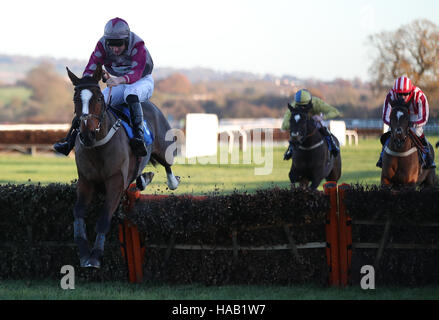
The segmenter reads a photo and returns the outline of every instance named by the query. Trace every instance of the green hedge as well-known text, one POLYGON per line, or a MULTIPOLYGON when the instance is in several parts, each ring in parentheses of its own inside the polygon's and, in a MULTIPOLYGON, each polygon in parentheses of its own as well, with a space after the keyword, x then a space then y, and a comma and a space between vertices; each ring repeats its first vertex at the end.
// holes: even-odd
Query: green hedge
MULTIPOLYGON (((100 281, 127 279, 126 263, 121 255, 118 237, 118 223, 126 218, 138 225, 146 251, 144 270, 145 281, 162 283, 255 284, 327 283, 328 269, 326 263, 325 248, 299 250, 300 259, 296 259, 289 250, 263 251, 239 250, 236 257, 233 251, 167 249, 172 238, 176 244, 233 247, 232 233, 236 232, 237 246, 253 247, 281 245, 289 243, 282 226, 289 224, 291 235, 296 244, 325 241, 325 222, 329 204, 328 198, 322 192, 297 189, 283 189, 275 188, 258 191, 254 194, 238 193, 227 195, 208 194, 203 201, 186 196, 170 196, 164 199, 137 203, 131 212, 123 213, 120 207, 113 219, 107 239, 102 269, 97 271, 78 268, 77 248, 73 245, 73 208, 76 196, 75 183, 68 184, 32 185, 0 185, 0 278, 49 278, 60 279, 60 266, 68 264, 75 266, 77 278, 100 281), (152 244, 165 248, 147 247, 152 244)), ((345 201, 348 212, 354 221, 369 220, 384 222, 391 216, 394 222, 390 228, 389 243, 439 244, 439 227, 419 227, 422 222, 439 222, 439 212, 436 205, 439 194, 438 190, 427 190, 420 192, 406 190, 396 193, 378 187, 357 185, 347 190, 345 201)), ((386 249, 377 274, 377 283, 419 285, 429 283, 439 283, 439 250, 422 249, 418 250, 386 249)), ((366 242, 379 243, 383 233, 384 225, 370 226, 353 224, 353 243, 366 242)), ((377 249, 354 249, 353 254, 352 276, 355 284, 359 282, 361 265, 373 264, 377 249)), ((92 204, 86 219, 89 240, 94 241, 94 227, 103 199, 99 196, 92 204)))
MULTIPOLYGON (((380 243, 384 230, 384 224, 390 217, 391 221, 388 239, 389 244, 439 245, 439 227, 432 227, 420 226, 424 223, 439 223, 439 212, 438 208, 439 188, 427 189, 421 192, 410 189, 403 189, 398 192, 376 186, 353 185, 346 193, 345 202, 348 213, 352 218, 353 224, 353 243, 380 243), (354 221, 366 220, 382 223, 379 225, 357 225, 354 221)), ((384 252, 376 270, 376 281, 381 284, 423 285, 424 284, 439 283, 439 270, 436 266, 439 262, 439 250, 425 249, 393 249, 387 248, 384 252)), ((363 265, 374 265, 378 249, 363 249, 357 248, 353 250, 352 263, 352 273, 354 283, 358 283, 361 278, 360 270, 363 265)))
MULTIPOLYGON (((297 262, 289 250, 273 251, 240 251, 235 259, 232 251, 201 250, 197 251, 173 250, 167 261, 164 257, 166 249, 148 248, 148 244, 168 244, 170 237, 174 234, 176 244, 195 244, 232 246, 231 232, 236 229, 238 246, 257 246, 287 244, 288 240, 282 228, 283 224, 292 224, 291 231, 296 244, 325 241, 325 219, 328 203, 326 196, 319 192, 313 191, 272 189, 259 191, 255 194, 233 194, 228 196, 208 195, 205 200, 196 201, 189 197, 170 196, 164 200, 137 203, 136 209, 126 215, 119 209, 112 223, 112 227, 107 239, 102 270, 93 271, 76 268, 78 278, 99 280, 125 280, 127 276, 126 265, 120 254, 117 224, 125 217, 138 224, 147 248, 144 268, 145 280, 153 282, 182 283, 201 282, 209 284, 238 283, 283 283, 314 282, 325 283, 327 278, 325 249, 314 249, 300 250, 301 260, 297 262), (253 227, 257 229, 246 230, 253 227)), ((37 185, 0 185, 0 253, 2 257, 0 264, 0 278, 59 278, 61 266, 67 264, 78 266, 76 248, 72 246, 73 232, 73 207, 75 199, 75 183, 68 185, 63 184, 37 185)), ((99 198, 92 204, 86 219, 89 239, 94 240, 94 226, 103 198, 99 198)))
POLYGON ((275 189, 260 190, 253 194, 234 193, 226 196, 208 196, 203 200, 197 200, 190 197, 181 197, 171 196, 160 201, 138 202, 133 211, 127 215, 129 220, 135 223, 145 238, 147 255, 144 269, 148 279, 176 283, 202 282, 210 284, 245 283, 287 284, 296 283, 327 283, 327 270, 325 248, 298 250, 302 260, 296 260, 289 250, 263 251, 239 250, 235 259, 232 251, 206 250, 191 250, 173 249, 168 261, 165 258, 167 248, 148 248, 148 244, 168 245, 173 235, 176 244, 233 247, 232 233, 236 230, 238 246, 252 247, 281 245, 289 242, 282 225, 289 224, 290 232, 296 244, 304 244, 310 242, 325 242, 325 224, 329 203, 327 197, 320 192, 300 189, 275 189))
MULTIPOLYGON (((36 185, 0 185, 0 278, 6 279, 37 278, 48 278, 61 279, 60 270, 63 265, 69 265, 78 266, 78 258, 76 248, 73 242, 73 208, 76 198, 75 183, 70 184, 51 184, 46 186, 36 185)), ((82 278, 96 280, 108 279, 125 280, 127 274, 126 263, 121 257, 119 244, 117 238, 117 223, 113 223, 107 241, 108 245, 103 260, 103 269, 97 272, 85 269, 75 268, 77 279, 82 278)), ((99 196, 91 205, 87 219, 88 238, 93 242, 95 237, 94 228, 99 209, 103 199, 99 196)))

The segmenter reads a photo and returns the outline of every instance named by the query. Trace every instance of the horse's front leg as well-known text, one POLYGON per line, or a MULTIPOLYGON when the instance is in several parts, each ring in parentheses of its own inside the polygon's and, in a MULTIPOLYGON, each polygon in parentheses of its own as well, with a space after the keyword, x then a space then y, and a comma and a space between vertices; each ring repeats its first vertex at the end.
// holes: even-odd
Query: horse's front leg
POLYGON ((118 206, 120 202, 124 189, 123 178, 122 174, 118 174, 108 178, 105 182, 105 200, 102 212, 96 224, 96 233, 97 233, 94 245, 89 260, 88 258, 87 266, 89 267, 100 268, 100 260, 103 254, 104 250, 105 238, 110 228, 111 221, 112 217, 118 206))
POLYGON ((299 182, 299 176, 297 174, 297 168, 294 168, 292 163, 292 165, 289 172, 289 177, 290 181, 293 185, 298 182, 299 182))
POLYGON ((314 178, 311 183, 310 188, 314 190, 317 189, 320 184, 322 180, 322 178, 314 178))
POLYGON ((392 184, 391 178, 390 178, 387 176, 383 174, 381 176, 381 186, 386 187, 392 187, 393 183, 392 184))
POLYGON ((86 225, 84 220, 86 213, 87 208, 91 201, 94 191, 94 185, 82 177, 80 176, 78 179, 76 192, 77 194, 77 199, 74 208, 73 212, 74 218, 74 240, 79 250, 80 266, 85 267, 88 259, 90 255, 90 250, 89 245, 86 234, 86 225))

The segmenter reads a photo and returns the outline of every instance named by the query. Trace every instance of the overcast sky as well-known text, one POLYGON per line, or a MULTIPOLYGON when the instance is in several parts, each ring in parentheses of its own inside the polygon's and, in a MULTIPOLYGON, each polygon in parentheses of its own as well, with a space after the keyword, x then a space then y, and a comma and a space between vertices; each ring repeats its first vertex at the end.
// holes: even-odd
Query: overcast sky
POLYGON ((132 1, 128 0, 114 1, 79 0, 57 1, 40 0, 36 1, 13 0, 2 3, 0 15, 1 37, 0 54, 14 54, 87 60, 99 38, 103 35, 105 23, 116 16, 126 20, 132 30, 144 40, 152 56, 156 67, 205 67, 220 71, 247 71, 259 74, 271 73, 277 75, 289 74, 304 78, 316 78, 329 80, 339 77, 350 79, 357 77, 368 81, 372 50, 367 45, 367 36, 384 30, 391 31, 418 18, 426 18, 439 26, 439 1, 435 0, 353 0, 302 0, 154 0, 132 1))

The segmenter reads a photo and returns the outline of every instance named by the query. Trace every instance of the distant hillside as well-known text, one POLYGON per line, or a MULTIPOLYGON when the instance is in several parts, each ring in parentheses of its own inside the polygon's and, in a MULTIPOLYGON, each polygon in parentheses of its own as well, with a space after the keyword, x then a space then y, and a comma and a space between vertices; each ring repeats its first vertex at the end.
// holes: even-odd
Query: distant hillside
POLYGON ((57 59, 50 57, 41 57, 37 58, 25 56, 0 55, 0 83, 12 84, 19 80, 21 80, 25 78, 27 72, 38 66, 43 62, 48 62, 54 66, 57 72, 59 72, 62 76, 66 76, 66 65, 75 73, 81 73, 86 63, 85 61, 66 59, 57 59))
MULTIPOLYGON (((66 76, 66 65, 76 74, 81 74, 87 62, 86 60, 58 59, 51 57, 37 57, 4 55, 0 54, 0 83, 9 84, 13 84, 18 80, 22 80, 25 76, 27 72, 44 62, 50 62, 62 76, 66 76)), ((159 80, 166 78, 172 74, 180 73, 186 76, 191 83, 226 81, 230 80, 237 81, 256 81, 260 80, 269 81, 274 81, 280 77, 269 75, 259 75, 247 72, 222 72, 207 68, 193 68, 189 69, 185 68, 160 67, 156 66, 153 71, 154 79, 159 80)), ((292 76, 283 76, 281 80, 297 81, 298 79, 292 76)))
MULTIPOLYGON (((159 106, 166 116, 176 119, 184 119, 187 113, 199 112, 214 113, 221 118, 239 118, 282 117, 285 112, 287 104, 293 97, 296 91, 302 88, 308 88, 312 93, 339 109, 345 118, 380 118, 382 112, 383 94, 373 92, 369 83, 356 79, 352 80, 336 79, 329 81, 314 79, 301 79, 287 75, 280 77, 272 75, 260 75, 247 72, 222 72, 207 68, 196 68, 186 69, 155 66, 153 73, 155 84, 154 94, 151 100, 159 106)), ((65 67, 68 66, 76 75, 81 75, 87 61, 83 60, 59 59, 47 57, 35 58, 23 56, 0 55, 0 86, 5 88, 3 94, 4 98, 0 103, 0 121, 12 122, 21 119, 35 122, 54 117, 53 121, 58 121, 61 117, 54 112, 61 108, 55 106, 60 103, 62 94, 62 108, 71 112, 71 93, 70 82, 67 78, 65 67), (24 87, 30 90, 28 97, 18 96, 11 100, 11 86, 20 80, 18 87, 24 87), (39 80, 45 72, 52 79, 53 83, 39 80), (65 88, 54 89, 62 85, 60 79, 65 79, 65 88), (57 98, 52 100, 49 91, 57 98)), ((439 117, 439 105, 431 101, 430 117, 439 117)))

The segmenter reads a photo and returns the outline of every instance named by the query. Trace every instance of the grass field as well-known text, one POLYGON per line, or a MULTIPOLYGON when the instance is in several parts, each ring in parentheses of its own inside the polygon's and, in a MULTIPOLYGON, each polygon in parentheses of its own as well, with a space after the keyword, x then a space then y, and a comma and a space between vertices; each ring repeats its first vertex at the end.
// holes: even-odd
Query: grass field
POLYGON ((0 299, 55 299, 60 300, 83 299, 138 300, 293 300, 335 300, 340 299, 357 300, 414 299, 422 300, 439 299, 439 287, 429 286, 420 288, 398 287, 378 287, 374 290, 363 290, 358 286, 340 289, 301 285, 297 286, 223 286, 215 287, 200 285, 185 285, 177 286, 132 284, 119 282, 109 283, 75 283, 75 290, 62 290, 59 283, 53 280, 43 281, 8 281, 0 281, 0 299))
MULTIPOLYGON (((59 283, 53 280, 43 281, 0 281, 0 299, 153 299, 169 299, 173 300, 190 299, 200 300, 209 299, 255 299, 259 300, 284 299, 303 299, 307 300, 322 299, 439 299, 439 287, 435 286, 418 288, 398 287, 379 287, 375 290, 363 291, 358 286, 344 289, 318 288, 311 286, 240 286, 208 287, 201 285, 176 286, 148 285, 130 285, 126 283, 77 283, 75 290, 62 290, 59 283)), ((244 164, 176 164, 173 171, 182 178, 181 184, 174 194, 203 194, 211 192, 229 193, 235 190, 253 192, 258 189, 276 186, 289 187, 288 174, 291 162, 281 160, 285 147, 275 147, 273 155, 273 171, 267 175, 255 175, 255 169, 264 165, 244 164)), ((0 154, 0 184, 12 183, 17 184, 38 183, 47 184, 52 182, 67 183, 77 178, 74 157, 61 157, 50 155, 27 156, 14 154, 0 154)), ((342 147, 343 173, 339 182, 370 184, 378 184, 380 180, 380 171, 375 165, 381 148, 378 139, 361 139, 358 146, 350 146, 342 147)), ((172 194, 166 187, 166 176, 163 168, 159 166, 148 168, 156 174, 153 182, 143 193, 172 194)), ((437 141, 438 137, 428 137, 433 145, 437 141)))
MULTIPOLYGON (((273 151, 273 160, 271 174, 256 175, 255 170, 270 166, 269 164, 244 164, 242 159, 236 164, 221 164, 225 161, 216 160, 217 164, 190 164, 179 157, 178 162, 173 168, 174 174, 181 176, 182 181, 178 189, 172 193, 177 194, 191 193, 196 194, 214 192, 229 193, 235 190, 253 192, 259 188, 268 188, 274 186, 289 187, 288 173, 291 165, 291 161, 282 161, 284 147, 275 147, 273 151)), ((68 183, 77 178, 74 156, 69 157, 48 155, 29 156, 16 154, 0 154, 0 184, 12 183, 16 184, 37 183, 47 184, 53 182, 68 183)), ((342 160, 342 177, 338 182, 372 184, 380 184, 380 169, 375 166, 381 149, 378 139, 361 139, 358 146, 345 146, 341 148, 342 160)), ((171 194, 166 185, 166 175, 164 169, 159 165, 156 167, 148 166, 146 171, 153 171, 155 175, 153 182, 143 193, 158 193, 171 194)), ((433 144, 439 139, 438 137, 428 137, 433 144)), ((206 163, 208 159, 200 159, 199 162, 206 163)))
POLYGON ((5 104, 9 103, 12 99, 17 98, 18 98, 24 101, 30 98, 31 94, 32 94, 32 90, 29 89, 24 87, 2 87, 4 88, 0 88, 0 102, 4 103, 5 104))

